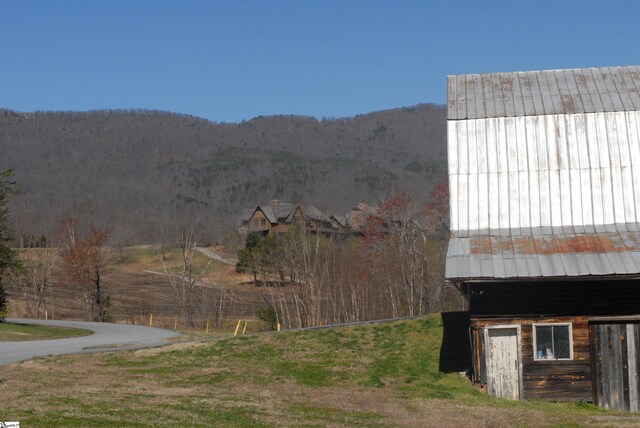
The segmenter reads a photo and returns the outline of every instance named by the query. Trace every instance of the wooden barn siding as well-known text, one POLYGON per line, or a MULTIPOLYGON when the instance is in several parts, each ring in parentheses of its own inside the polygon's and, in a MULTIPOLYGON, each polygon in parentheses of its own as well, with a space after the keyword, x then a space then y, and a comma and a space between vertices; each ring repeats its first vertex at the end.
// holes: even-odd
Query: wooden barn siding
POLYGON ((483 327, 475 326, 472 323, 471 332, 472 347, 473 381, 475 383, 483 386, 487 384, 486 372, 486 364, 484 334, 483 327))
POLYGON ((638 375, 640 368, 640 360, 638 350, 640 346, 640 323, 636 321, 620 321, 612 320, 595 322, 591 324, 592 346, 595 394, 598 405, 608 409, 636 412, 640 410, 640 382, 638 375))
POLYGON ((473 356, 474 382, 482 385, 486 384, 485 350, 484 337, 484 327, 494 325, 521 325, 521 346, 524 399, 539 399, 553 401, 593 400, 588 317, 555 317, 553 318, 526 318, 472 319, 471 323, 473 346, 474 351, 473 356), (571 323, 573 339, 573 360, 541 361, 534 361, 533 336, 533 323, 571 323))

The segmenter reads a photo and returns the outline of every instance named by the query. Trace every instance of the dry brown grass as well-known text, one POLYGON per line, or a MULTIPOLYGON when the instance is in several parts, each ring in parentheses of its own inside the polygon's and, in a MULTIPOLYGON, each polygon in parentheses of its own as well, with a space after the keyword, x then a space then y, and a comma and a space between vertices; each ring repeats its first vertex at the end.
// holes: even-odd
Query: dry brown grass
MULTIPOLYGON (((250 417, 267 426, 297 426, 309 423, 315 426, 379 426, 416 427, 507 427, 516 426, 543 427, 557 425, 558 419, 542 410, 518 409, 506 407, 493 407, 439 399, 407 399, 391 388, 366 388, 362 386, 309 388, 290 382, 261 384, 238 382, 209 385, 172 386, 167 384, 158 375, 124 376, 121 369, 103 364, 104 355, 76 355, 67 357, 45 358, 5 367, 1 376, 0 402, 9 403, 1 413, 5 420, 20 420, 28 426, 46 426, 52 415, 62 413, 65 417, 83 419, 89 410, 103 420, 96 425, 110 425, 109 413, 118 412, 131 416, 136 414, 147 415, 136 422, 155 424, 160 421, 149 414, 149 410, 179 406, 186 401, 194 400, 210 409, 235 407, 239 404, 250 417), (371 420, 350 420, 347 415, 379 415, 371 420), (330 417, 326 425, 316 418, 322 418, 326 411, 330 417), (316 409, 320 413, 310 420, 305 420, 307 412, 314 414, 316 409)), ((581 426, 640 426, 640 419, 616 416, 605 418, 574 418, 570 425, 581 426)), ((140 355, 156 354, 184 348, 188 345, 175 345, 165 350, 139 350, 140 355)), ((186 374, 208 376, 215 369, 198 369, 186 374)), ((169 420, 188 416, 176 412, 169 420)), ((198 420, 193 426, 206 424, 206 420, 198 420)))
MULTIPOLYGON (((177 320, 178 328, 183 328, 171 285, 164 275, 155 275, 144 271, 164 272, 160 251, 149 246, 137 246, 124 249, 122 254, 112 249, 109 266, 103 276, 104 290, 110 296, 111 302, 109 313, 113 321, 140 324, 147 324, 152 313, 154 317, 154 325, 173 329, 177 320)), ((201 303, 196 319, 199 329, 203 329, 209 318, 211 327, 215 327, 215 320, 221 320, 215 312, 218 308, 217 302, 223 289, 225 301, 222 318, 228 320, 251 319, 257 307, 263 303, 258 289, 250 284, 250 276, 237 274, 233 265, 213 261, 197 290, 197 301, 201 303)), ((51 278, 50 292, 46 297, 49 318, 64 319, 84 319, 86 315, 81 289, 65 283, 61 273, 58 269, 51 278)), ((18 290, 9 290, 9 317, 24 317, 26 313, 26 306, 18 290)), ((177 269, 181 262, 178 250, 168 250, 165 263, 169 269, 177 269)), ((196 265, 200 268, 206 265, 208 258, 196 252, 196 265)), ((226 258, 232 258, 231 254, 226 253, 223 247, 213 247, 209 248, 226 258)), ((38 257, 38 248, 28 252, 31 258, 38 257)), ((226 330, 230 329, 229 325, 224 325, 226 330)))
POLYGON ((3 367, 0 382, 1 417, 7 420, 20 420, 26 426, 149 426, 168 424, 180 426, 334 426, 461 427, 640 426, 640 417, 607 412, 585 405, 511 402, 493 399, 477 392, 458 374, 439 375, 431 365, 431 355, 415 366, 415 355, 437 354, 437 349, 430 350, 438 340, 428 321, 412 321, 408 326, 361 327, 346 330, 297 333, 251 337, 193 344, 179 343, 163 348, 116 353, 43 358, 3 367), (378 371, 388 355, 377 348, 385 345, 404 348, 398 352, 400 369, 387 367, 383 386, 371 386, 367 380, 378 371), (422 366, 414 383, 407 383, 406 374, 422 366), (449 394, 450 398, 437 398, 441 392, 449 394))

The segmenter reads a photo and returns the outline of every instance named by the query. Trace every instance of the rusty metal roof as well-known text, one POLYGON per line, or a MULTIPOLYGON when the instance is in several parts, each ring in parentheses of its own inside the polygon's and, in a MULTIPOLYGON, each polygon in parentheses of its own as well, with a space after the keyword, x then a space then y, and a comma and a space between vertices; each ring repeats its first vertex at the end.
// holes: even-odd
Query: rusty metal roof
POLYGON ((454 75, 448 77, 448 118, 453 120, 559 114, 634 111, 640 110, 640 67, 636 66, 556 70, 483 74, 454 75))
POLYGON ((640 68, 640 66, 449 76, 448 133, 448 155, 451 222, 451 239, 447 258, 446 277, 454 279, 481 278, 568 277, 576 276, 640 274, 640 137, 640 68))
POLYGON ((568 228, 555 228, 537 229, 515 235, 509 230, 496 231, 492 236, 477 234, 451 239, 447 255, 446 270, 446 277, 452 279, 471 279, 553 277, 558 278, 563 277, 640 274, 640 224, 615 224, 603 226, 584 228, 578 231, 568 228))

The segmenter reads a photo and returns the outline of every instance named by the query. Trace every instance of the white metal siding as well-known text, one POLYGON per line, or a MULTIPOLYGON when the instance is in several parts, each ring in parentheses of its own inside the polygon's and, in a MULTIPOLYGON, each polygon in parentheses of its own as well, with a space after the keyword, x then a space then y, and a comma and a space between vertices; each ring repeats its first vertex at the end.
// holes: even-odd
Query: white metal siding
MULTIPOLYGON (((640 222, 640 112, 604 112, 492 118, 454 121, 448 121, 448 134, 451 212, 451 230, 458 236, 464 236, 466 232, 476 230, 512 229, 553 226, 585 226, 640 222)), ((623 103, 618 96, 617 104, 623 103)))

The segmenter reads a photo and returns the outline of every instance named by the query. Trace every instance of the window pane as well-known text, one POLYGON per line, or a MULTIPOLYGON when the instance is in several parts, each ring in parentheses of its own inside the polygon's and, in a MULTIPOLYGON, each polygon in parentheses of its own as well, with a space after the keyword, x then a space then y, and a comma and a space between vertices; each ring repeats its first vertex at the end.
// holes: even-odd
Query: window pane
POLYGON ((569 326, 553 326, 553 336, 554 344, 555 358, 570 358, 570 345, 569 326))
POLYGON ((553 353, 552 336, 552 326, 535 326, 536 342, 536 354, 537 358, 552 358, 553 353))

